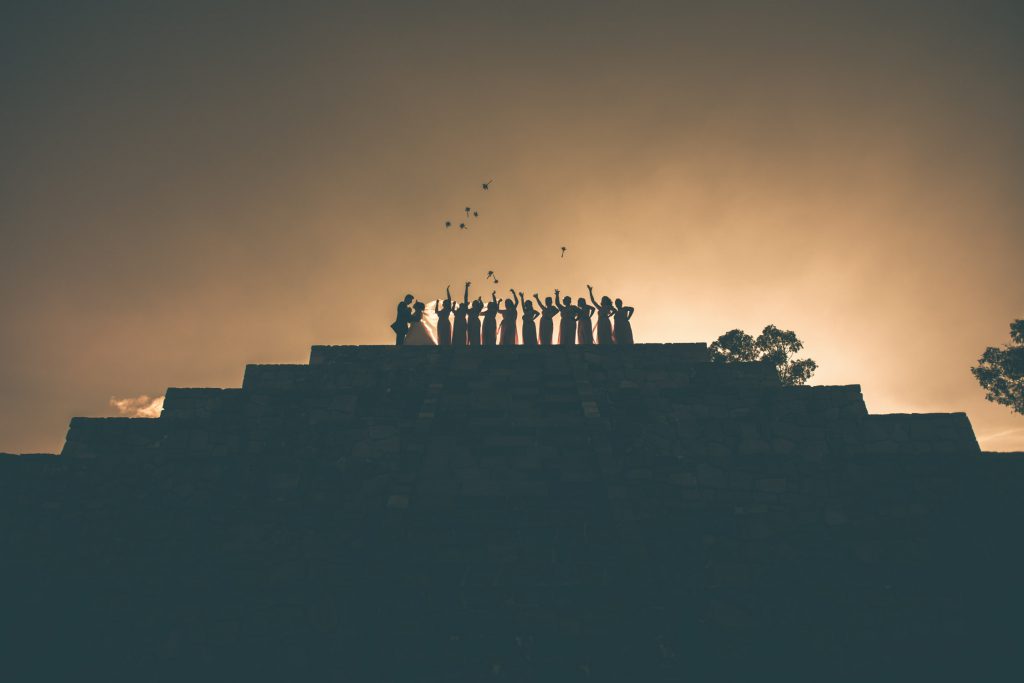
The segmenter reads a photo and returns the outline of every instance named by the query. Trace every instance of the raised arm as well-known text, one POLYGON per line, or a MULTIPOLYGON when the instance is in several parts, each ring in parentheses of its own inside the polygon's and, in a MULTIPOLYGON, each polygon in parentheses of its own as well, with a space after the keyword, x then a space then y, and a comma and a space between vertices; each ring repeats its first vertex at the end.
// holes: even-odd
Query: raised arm
POLYGON ((464 305, 468 306, 469 300, 469 290, 471 282, 467 281, 465 284, 464 297, 463 301, 464 305))
POLYGON ((492 302, 494 303, 498 303, 497 299, 496 298, 496 291, 494 290, 492 290, 492 302))
POLYGON ((592 286, 588 284, 587 286, 589 294, 590 301, 591 301, 595 308, 598 308, 598 303, 595 299, 592 286))
POLYGON ((539 298, 538 293, 534 293, 533 296, 536 301, 538 305, 538 310, 541 311, 545 311, 546 309, 545 305, 543 304, 539 298))
POLYGON ((515 288, 510 288, 510 291, 513 295, 513 299, 517 307, 521 306, 521 302, 519 297, 514 289, 515 288))
POLYGON ((449 302, 450 301, 452 300, 450 290, 450 286, 449 284, 446 288, 446 298, 449 302))
POLYGON ((562 304, 560 298, 560 292, 557 288, 554 292, 555 296, 554 297, 555 304, 560 312, 564 312, 565 308, 562 304))

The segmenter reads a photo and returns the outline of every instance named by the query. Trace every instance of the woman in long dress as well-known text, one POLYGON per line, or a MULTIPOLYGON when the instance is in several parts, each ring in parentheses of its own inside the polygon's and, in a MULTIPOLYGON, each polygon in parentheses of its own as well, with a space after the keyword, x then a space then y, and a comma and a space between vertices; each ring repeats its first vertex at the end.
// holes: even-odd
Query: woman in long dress
POLYGON ((437 324, 438 345, 442 346, 448 346, 452 344, 452 327, 451 318, 453 302, 451 298, 450 285, 446 289, 446 298, 443 302, 435 301, 435 310, 438 319, 437 324))
POLYGON ((582 296, 577 300, 578 320, 577 326, 578 330, 578 343, 581 345, 593 345, 593 325, 592 318, 596 309, 588 304, 582 296))
POLYGON ((478 297, 471 305, 468 312, 468 337, 470 346, 479 346, 481 343, 481 313, 483 309, 483 301, 478 297))
POLYGON ((417 301, 414 306, 409 330, 404 343, 405 346, 427 345, 436 346, 437 342, 433 335, 424 318, 425 304, 417 301))
POLYGON ((537 302, 541 315, 539 340, 541 345, 551 345, 553 342, 553 318, 558 313, 558 309, 553 303, 552 297, 546 297, 545 301, 543 304, 535 292, 534 297, 537 302))
POLYGON ((587 285, 589 292, 591 301, 596 309, 598 315, 597 330, 597 341, 598 345, 607 345, 614 344, 614 337, 612 323, 612 318, 614 311, 611 299, 607 296, 603 296, 599 305, 595 299, 592 286, 587 285))
POLYGON ((615 312, 614 317, 615 327, 614 331, 615 337, 615 343, 618 345, 632 345, 634 343, 630 320, 634 312, 634 307, 624 307, 621 298, 615 299, 615 312))
POLYGON ((483 315, 482 334, 482 344, 486 346, 497 344, 497 315, 499 311, 499 304, 496 298, 496 292, 492 290, 492 301, 488 303, 483 315))
POLYGON ((558 302, 560 291, 555 289, 555 295, 556 305, 560 313, 559 338, 559 345, 575 345, 576 341, 578 310, 572 304, 571 296, 567 296, 560 302, 558 302))
POLYGON ((505 346, 510 345, 516 345, 518 342, 517 327, 518 311, 518 305, 520 301, 514 289, 510 289, 514 299, 505 299, 505 309, 500 311, 502 315, 502 319, 500 327, 500 344, 505 346))
POLYGON ((534 321, 541 315, 536 312, 531 301, 526 299, 523 293, 519 292, 519 299, 521 300, 523 309, 522 314, 522 342, 524 346, 536 346, 538 343, 536 325, 534 321))
POLYGON ((454 313, 454 322, 452 330, 452 344, 456 346, 466 346, 468 341, 467 330, 467 319, 469 311, 468 298, 468 293, 469 283, 467 282, 465 288, 463 302, 459 304, 454 313))

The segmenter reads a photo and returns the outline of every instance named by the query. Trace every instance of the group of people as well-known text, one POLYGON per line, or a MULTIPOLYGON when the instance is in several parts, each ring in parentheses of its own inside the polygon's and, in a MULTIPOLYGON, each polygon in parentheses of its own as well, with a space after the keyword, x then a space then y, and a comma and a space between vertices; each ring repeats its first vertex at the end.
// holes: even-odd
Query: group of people
POLYGON ((398 304, 396 320, 391 327, 395 332, 397 345, 475 346, 480 345, 592 345, 633 345, 633 336, 630 322, 634 309, 623 304, 621 299, 612 300, 605 295, 598 304, 592 286, 588 285, 590 304, 581 296, 574 305, 570 296, 560 297, 559 289, 542 302, 537 293, 532 294, 537 306, 520 292, 510 289, 512 297, 505 299, 503 309, 493 290, 491 301, 485 304, 481 296, 470 302, 469 291, 471 283, 466 282, 462 303, 456 303, 451 296, 450 287, 446 289, 446 299, 435 301, 434 306, 437 317, 436 338, 427 323, 425 304, 408 295, 398 304), (554 319, 557 314, 559 320, 557 341, 554 330, 554 319), (522 338, 519 333, 520 307, 522 338))

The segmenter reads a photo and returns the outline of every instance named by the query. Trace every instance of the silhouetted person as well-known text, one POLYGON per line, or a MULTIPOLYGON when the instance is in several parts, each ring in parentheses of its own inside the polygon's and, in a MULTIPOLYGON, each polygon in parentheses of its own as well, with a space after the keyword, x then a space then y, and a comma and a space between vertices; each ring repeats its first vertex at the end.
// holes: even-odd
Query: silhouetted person
POLYGON ((468 292, 470 283, 468 281, 465 286, 463 302, 456 308, 452 333, 452 344, 456 346, 466 346, 468 342, 467 327, 467 318, 469 313, 468 292))
POLYGON ((632 345, 634 343, 630 320, 634 312, 634 307, 624 307, 621 298, 615 300, 614 328, 615 342, 618 345, 632 345))
POLYGON ((614 337, 612 325, 612 317, 615 313, 611 299, 607 296, 603 296, 599 305, 595 299, 592 286, 587 285, 591 301, 596 309, 598 315, 597 330, 597 343, 600 345, 607 345, 614 344, 614 337))
POLYGON ((483 303, 482 299, 478 297, 470 306, 468 318, 468 328, 469 342, 470 346, 477 346, 481 345, 481 314, 483 310, 483 303))
POLYGON ((506 299, 504 309, 499 312, 503 315, 500 327, 500 345, 516 345, 518 341, 517 329, 518 309, 519 299, 514 289, 510 289, 514 299, 506 299))
POLYGON ((403 345, 407 334, 412 317, 412 313, 410 306, 414 299, 414 295, 408 294, 404 298, 397 306, 396 315, 396 320, 391 326, 396 335, 396 345, 403 345))
POLYGON ((525 297, 521 291, 518 296, 522 302, 523 309, 522 314, 522 342, 524 346, 536 346, 538 342, 536 325, 534 321, 540 316, 533 307, 533 303, 525 297))
POLYGON ((497 315, 499 310, 499 306, 495 291, 492 291, 492 301, 488 303, 483 315, 482 334, 482 345, 497 345, 497 315))
POLYGON ((438 318, 437 327, 438 344, 441 346, 447 346, 452 344, 452 330, 451 315, 453 311, 453 302, 451 298, 450 285, 446 289, 446 299, 442 302, 435 301, 435 310, 438 318))
POLYGON ((402 345, 415 346, 425 345, 436 346, 437 342, 432 333, 425 320, 425 304, 421 302, 417 301, 414 306, 410 321, 410 327, 402 345))
POLYGON ((553 303, 552 297, 546 297, 545 303, 541 303, 539 296, 535 292, 534 297, 537 302, 541 314, 540 331, 539 340, 541 345, 551 345, 553 342, 553 318, 558 313, 558 309, 553 303))
POLYGON ((565 296, 561 302, 558 301, 560 292, 556 288, 555 293, 556 305, 560 313, 559 338, 559 345, 575 345, 576 341, 576 332, 578 313, 576 307, 572 305, 572 301, 570 296, 565 296))
POLYGON ((583 297, 579 297, 577 304, 578 316, 577 314, 578 323, 577 327, 578 331, 578 343, 581 345, 593 345, 593 325, 592 318, 596 309, 588 304, 583 297))

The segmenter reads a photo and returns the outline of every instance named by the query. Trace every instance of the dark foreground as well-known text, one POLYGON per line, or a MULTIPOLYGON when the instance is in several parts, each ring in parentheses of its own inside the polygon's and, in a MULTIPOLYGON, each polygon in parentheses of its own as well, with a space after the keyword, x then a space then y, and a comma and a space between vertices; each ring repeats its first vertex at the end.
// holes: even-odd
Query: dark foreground
POLYGON ((311 366, 250 366, 241 390, 172 390, 159 420, 74 420, 63 456, 0 456, 0 568, 2 572, 1 665, 15 680, 237 678, 244 676, 364 681, 679 680, 753 674, 758 681, 791 678, 882 680, 962 675, 983 681, 1016 679, 1024 599, 1020 550, 1024 459, 980 453, 963 415, 868 416, 858 387, 782 388, 763 365, 709 365, 697 344, 615 349, 315 349, 311 366))

